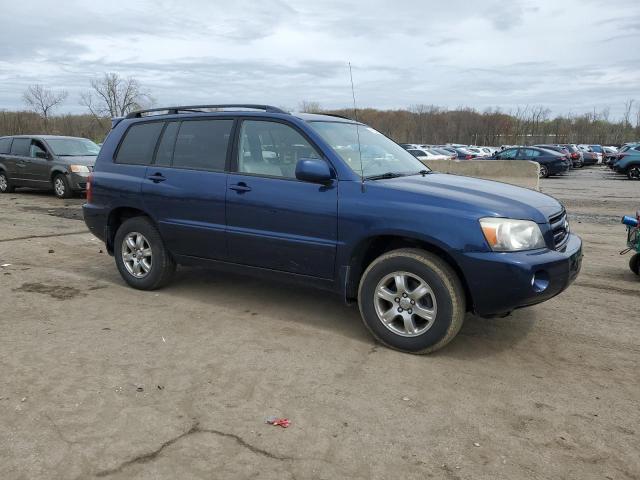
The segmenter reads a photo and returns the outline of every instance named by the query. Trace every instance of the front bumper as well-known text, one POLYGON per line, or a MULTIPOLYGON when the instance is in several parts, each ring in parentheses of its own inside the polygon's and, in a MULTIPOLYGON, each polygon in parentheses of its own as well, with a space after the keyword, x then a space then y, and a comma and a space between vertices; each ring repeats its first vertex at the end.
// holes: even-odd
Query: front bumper
POLYGON ((81 172, 79 173, 71 173, 73 172, 67 174, 67 176, 71 189, 75 191, 82 191, 86 190, 87 180, 90 174, 90 173, 81 172))
POLYGON ((565 248, 559 251, 547 249, 513 253, 493 252, 462 253, 458 259, 459 264, 467 282, 473 302, 473 312, 481 316, 500 315, 518 308, 536 304, 547 300, 564 291, 575 279, 580 271, 582 260, 582 241, 577 235, 571 234, 565 248))

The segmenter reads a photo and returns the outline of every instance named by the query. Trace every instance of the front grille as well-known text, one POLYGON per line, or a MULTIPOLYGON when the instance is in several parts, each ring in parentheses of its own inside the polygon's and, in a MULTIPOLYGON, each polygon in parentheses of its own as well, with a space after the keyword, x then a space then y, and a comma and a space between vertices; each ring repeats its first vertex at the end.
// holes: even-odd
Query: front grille
POLYGON ((549 221, 553 235, 554 246, 556 250, 560 250, 565 246, 569 239, 569 225, 567 221, 567 215, 565 209, 559 213, 554 215, 549 218, 549 221))

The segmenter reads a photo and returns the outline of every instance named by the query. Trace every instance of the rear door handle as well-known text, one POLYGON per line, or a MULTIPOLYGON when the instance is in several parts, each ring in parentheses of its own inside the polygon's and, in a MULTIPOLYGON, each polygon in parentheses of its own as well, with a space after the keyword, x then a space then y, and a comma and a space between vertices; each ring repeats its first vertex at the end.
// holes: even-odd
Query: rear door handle
POLYGON ((166 176, 165 178, 160 172, 156 173, 147 177, 147 178, 155 183, 158 183, 166 180, 166 176))
POLYGON ((251 191, 251 187, 247 186, 244 182, 241 182, 235 185, 231 185, 229 188, 239 193, 241 193, 251 191))

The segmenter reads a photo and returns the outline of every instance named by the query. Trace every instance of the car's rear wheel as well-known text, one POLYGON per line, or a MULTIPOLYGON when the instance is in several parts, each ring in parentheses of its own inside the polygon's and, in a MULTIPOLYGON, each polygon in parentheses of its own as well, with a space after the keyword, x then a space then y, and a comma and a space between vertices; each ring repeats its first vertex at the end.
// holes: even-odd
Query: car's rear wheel
POLYGON ((9 179, 7 175, 4 171, 0 171, 0 193, 11 193, 15 190, 9 179))
POLYGON ((443 347, 453 339, 462 326, 466 310, 464 291, 460 280, 454 270, 438 256, 419 249, 399 249, 387 253, 374 260, 365 271, 360 282, 358 300, 362 319, 374 337, 387 346, 401 351, 418 354, 430 353, 443 347))
POLYGON ((628 178, 634 180, 640 180, 640 166, 633 166, 628 169, 627 174, 628 178))
POLYGON ((65 175, 61 174, 56 174, 53 178, 52 183, 54 192, 57 197, 63 199, 71 197, 73 193, 71 189, 68 181, 65 175))
POLYGON ((548 168, 544 165, 540 164, 539 175, 540 178, 546 178, 549 176, 549 172, 548 168))
POLYGON ((132 287, 143 290, 154 290, 166 285, 171 279, 176 269, 176 265, 174 259, 165 247, 157 229, 149 218, 141 216, 126 220, 117 230, 114 241, 114 254, 117 267, 123 279, 132 287))

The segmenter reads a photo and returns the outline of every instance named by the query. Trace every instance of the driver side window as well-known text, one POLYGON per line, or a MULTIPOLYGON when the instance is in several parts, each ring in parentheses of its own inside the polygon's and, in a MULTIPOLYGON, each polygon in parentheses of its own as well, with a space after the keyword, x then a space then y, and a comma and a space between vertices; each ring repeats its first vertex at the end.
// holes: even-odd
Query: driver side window
POLYGON ((40 141, 36 140, 32 140, 30 147, 29 156, 32 158, 47 158, 47 152, 45 147, 40 141))
POLYGON ((242 122, 240 133, 238 153, 238 172, 261 175, 294 179, 296 164, 301 158, 321 158, 316 151, 305 139, 301 134, 291 127, 281 123, 266 121, 246 120, 242 122))

